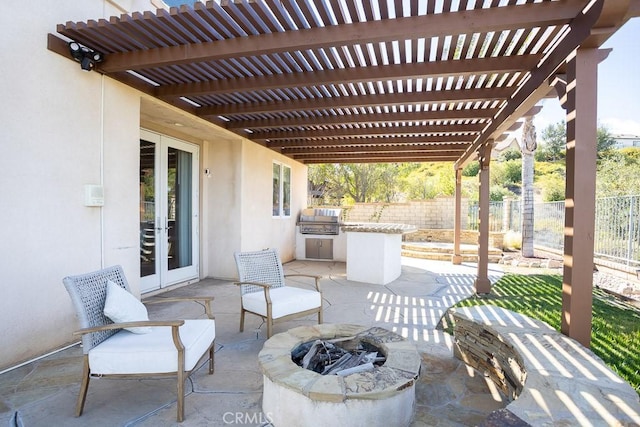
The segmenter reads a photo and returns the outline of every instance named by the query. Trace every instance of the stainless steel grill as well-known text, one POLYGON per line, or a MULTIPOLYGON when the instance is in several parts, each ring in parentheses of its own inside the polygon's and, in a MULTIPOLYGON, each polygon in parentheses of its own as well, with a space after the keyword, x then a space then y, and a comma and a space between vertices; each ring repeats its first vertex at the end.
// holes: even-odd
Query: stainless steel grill
POLYGON ((315 209, 304 209, 300 214, 298 223, 301 234, 330 235, 338 235, 340 225, 339 221, 341 209, 335 209, 317 208, 315 209))

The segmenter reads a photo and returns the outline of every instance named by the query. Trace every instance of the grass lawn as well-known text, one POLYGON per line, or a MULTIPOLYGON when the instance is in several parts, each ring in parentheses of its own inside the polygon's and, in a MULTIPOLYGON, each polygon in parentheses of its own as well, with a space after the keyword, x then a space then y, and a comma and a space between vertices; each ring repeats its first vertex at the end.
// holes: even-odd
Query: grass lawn
MULTIPOLYGON (((613 370, 628 382, 640 395, 640 309, 619 300, 599 289, 594 289, 591 343, 591 350, 597 355, 613 370)), ((474 296, 458 303, 455 307, 491 304, 511 310, 545 322, 559 331, 561 324, 561 312, 562 302, 561 298, 562 276, 549 274, 531 275, 507 274, 494 285, 489 296, 478 297, 474 296)))

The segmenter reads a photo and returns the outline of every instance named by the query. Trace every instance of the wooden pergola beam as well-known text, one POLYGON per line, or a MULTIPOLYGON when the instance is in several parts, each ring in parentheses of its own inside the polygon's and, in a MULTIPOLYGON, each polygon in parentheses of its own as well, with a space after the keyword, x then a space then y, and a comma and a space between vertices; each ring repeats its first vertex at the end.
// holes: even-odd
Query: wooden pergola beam
POLYGON ((552 89, 548 82, 550 78, 563 63, 566 58, 591 34, 591 28, 597 20, 602 9, 604 0, 596 0, 585 13, 579 13, 570 23, 566 36, 560 41, 558 46, 543 60, 539 66, 530 73, 530 77, 508 101, 496 118, 478 137, 456 163, 456 167, 461 167, 474 156, 479 147, 489 139, 496 139, 517 120, 530 109, 552 89))
POLYGON ((355 83, 375 82, 385 80, 427 79, 454 76, 468 76, 474 74, 481 74, 522 72, 530 69, 541 59, 541 55, 513 55, 515 56, 482 58, 392 65, 381 65, 374 67, 364 67, 269 75, 235 79, 213 80, 183 84, 166 85, 155 88, 155 96, 163 99, 182 96, 186 97, 212 95, 306 87, 313 86, 318 87, 327 85, 334 86, 355 83))
POLYGON ((497 108, 481 109, 437 110, 404 112, 386 112, 359 114, 339 114, 331 115, 296 117, 265 119, 233 119, 224 126, 230 130, 237 130, 250 129, 254 130, 287 127, 330 125, 366 124, 399 122, 406 123, 418 123, 426 121, 473 120, 485 120, 493 117, 498 112, 497 108))
POLYGON ((316 138, 320 138, 370 136, 391 136, 396 135, 401 136, 405 135, 409 136, 414 135, 419 137, 426 134, 463 133, 465 138, 472 138, 471 133, 477 134, 484 128, 484 124, 456 124, 452 125, 431 125, 379 127, 366 127, 331 129, 299 129, 288 131, 261 131, 248 134, 247 138, 256 141, 269 141, 316 138))
MULTIPOLYGON (((266 55, 277 53, 370 43, 388 42, 407 39, 439 37, 454 34, 481 33, 558 25, 563 25, 575 17, 584 4, 582 0, 566 0, 557 2, 530 3, 485 9, 477 9, 373 21, 304 29, 291 32, 276 32, 202 43, 171 46, 131 52, 119 52, 106 55, 105 61, 96 68, 101 72, 108 73, 198 62, 213 61, 243 56, 266 55)), ((57 27, 57 32, 73 39, 78 34, 83 34, 84 24, 69 22, 57 27)), ((131 22, 152 19, 149 14, 133 15, 131 22)), ((197 13, 208 7, 196 1, 194 7, 197 13)), ((159 15, 156 19, 161 26, 169 20, 159 15)), ((120 21, 113 24, 119 27, 120 21)))
MULTIPOLYGON (((335 153, 356 153, 366 151, 370 153, 389 152, 410 152, 434 155, 439 155, 442 153, 449 155, 460 155, 464 150, 466 146, 459 144, 449 144, 445 145, 407 145, 385 146, 373 146, 363 149, 362 146, 341 146, 327 147, 321 146, 313 150, 313 155, 327 155, 335 153)), ((305 148, 297 147, 287 148, 283 147, 279 151, 285 155, 302 155, 310 153, 305 148)))
POLYGON ((408 144, 427 144, 436 146, 439 144, 459 144, 467 147, 472 141, 474 136, 446 135, 440 135, 436 136, 423 136, 419 137, 413 136, 379 137, 361 138, 355 137, 328 139, 307 140, 303 139, 286 141, 274 141, 263 144, 270 148, 293 147, 303 147, 336 146, 345 145, 364 146, 408 144))
POLYGON ((397 153, 393 154, 387 153, 376 153, 362 154, 358 153, 353 155, 348 154, 330 155, 322 157, 318 157, 311 155, 306 155, 294 156, 294 159, 307 164, 330 163, 384 163, 395 162, 399 163, 406 162, 453 162, 459 157, 455 155, 448 156, 444 155, 413 153, 397 153))
POLYGON ((248 104, 237 104, 203 107, 197 109, 197 114, 202 117, 213 116, 224 116, 284 112, 291 111, 295 112, 321 110, 329 108, 374 108, 380 105, 409 105, 468 102, 494 100, 501 101, 510 97, 514 89, 508 87, 494 88, 447 90, 422 92, 353 96, 328 97, 305 99, 300 99, 276 102, 259 102, 248 104))

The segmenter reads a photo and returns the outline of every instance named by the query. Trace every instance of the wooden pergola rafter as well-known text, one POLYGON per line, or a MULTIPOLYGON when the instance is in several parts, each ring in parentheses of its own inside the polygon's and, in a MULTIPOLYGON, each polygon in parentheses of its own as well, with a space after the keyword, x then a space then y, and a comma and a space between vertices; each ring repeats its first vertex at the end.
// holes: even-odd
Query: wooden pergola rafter
POLYGON ((365 68, 355 75, 351 69, 340 68, 331 70, 322 70, 289 74, 281 74, 179 84, 168 85, 156 88, 154 93, 158 98, 167 99, 184 96, 190 97, 245 92, 327 86, 373 83, 381 81, 416 79, 435 79, 453 77, 466 77, 482 73, 488 74, 524 72, 532 68, 541 59, 541 55, 524 55, 516 57, 485 58, 435 62, 426 69, 423 63, 414 63, 395 65, 385 65, 365 68))
POLYGON ((483 123, 490 119, 498 112, 498 108, 485 108, 487 109, 435 110, 404 112, 381 112, 350 114, 339 114, 336 110, 328 113, 332 115, 323 115, 311 114, 303 116, 262 119, 238 119, 231 122, 226 127, 231 130, 246 129, 260 130, 265 129, 291 128, 297 126, 339 125, 401 123, 408 123, 425 124, 425 122, 438 122, 447 121, 483 123))
MULTIPOLYGON (((274 143, 289 135, 291 139, 310 138, 332 134, 350 138, 358 133, 353 126, 367 124, 371 133, 391 136, 424 135, 422 128, 437 124, 444 133, 454 135, 466 126, 473 129, 474 137, 458 160, 459 165, 475 157, 479 146, 508 129, 526 110, 554 89, 545 83, 561 65, 568 52, 579 46, 587 37, 599 15, 583 13, 587 0, 542 1, 498 0, 491 2, 418 2, 372 3, 345 2, 346 7, 328 0, 314 0, 311 8, 307 2, 267 0, 253 2, 215 1, 159 11, 126 14, 113 18, 61 24, 57 29, 59 35, 104 53, 104 61, 96 65, 96 70, 235 133, 278 151, 280 147, 274 143)), ((296 158, 306 163, 323 161, 321 146, 309 146, 307 156, 296 158)), ((68 57, 65 41, 50 34, 49 48, 68 57)), ((430 149, 421 157, 429 161, 430 149)), ((398 162, 407 158, 398 151, 398 162)), ((385 161, 395 161, 391 152, 385 161)))
MULTIPOLYGON (((640 14, 640 0, 484 0, 364 1, 306 0, 220 0, 152 12, 136 12, 112 18, 60 24, 48 38, 48 49, 70 58, 67 42, 72 40, 104 54, 104 61, 96 64, 95 70, 172 106, 303 163, 427 162, 432 161, 453 161, 457 178, 466 162, 479 159, 486 188, 491 147, 523 116, 530 113, 539 100, 566 90, 567 98, 576 97, 575 82, 554 86, 557 76, 591 76, 574 59, 585 57, 590 68, 602 54, 582 55, 581 51, 596 50, 629 19, 640 14)), ((478 290, 486 289, 486 271, 479 270, 478 290)), ((480 253, 486 237, 481 231, 480 253)))

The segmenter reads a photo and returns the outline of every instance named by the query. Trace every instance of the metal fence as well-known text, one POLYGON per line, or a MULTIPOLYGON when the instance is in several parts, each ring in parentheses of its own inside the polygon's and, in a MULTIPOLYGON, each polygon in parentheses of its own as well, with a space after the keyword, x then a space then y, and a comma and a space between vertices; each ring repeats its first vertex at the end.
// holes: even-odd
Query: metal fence
MULTIPOLYGON (((596 210, 594 244, 594 256, 601 258, 608 259, 634 267, 640 266, 640 195, 600 198, 596 200, 596 210)), ((564 225, 565 203, 561 202, 534 203, 534 244, 562 250, 564 243, 564 225)), ((490 231, 520 231, 521 221, 520 217, 521 207, 519 200, 509 200, 502 202, 490 202, 489 223, 490 231)), ((469 229, 478 230, 478 204, 469 203, 469 229)))
MULTIPOLYGON (((503 231, 504 202, 501 201, 497 202, 492 201, 489 205, 489 231, 503 231)), ((468 224, 468 228, 472 230, 478 230, 479 222, 479 206, 477 202, 470 202, 469 205, 468 224)))
POLYGON ((596 223, 594 241, 594 252, 597 256, 608 258, 634 266, 640 266, 640 196, 629 196, 625 197, 610 197, 598 199, 596 207, 596 223))
MULTIPOLYGON (((508 200, 504 201, 491 201, 489 205, 489 231, 493 232, 497 232, 509 230, 516 231, 520 231, 521 216, 521 204, 519 200, 508 200)), ((468 216, 468 228, 472 230, 478 230, 479 220, 479 207, 478 202, 470 202, 468 216)))
POLYGON ((562 249, 564 245, 564 231, 565 201, 557 202, 534 203, 534 244, 556 249, 562 249))

